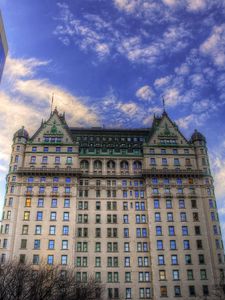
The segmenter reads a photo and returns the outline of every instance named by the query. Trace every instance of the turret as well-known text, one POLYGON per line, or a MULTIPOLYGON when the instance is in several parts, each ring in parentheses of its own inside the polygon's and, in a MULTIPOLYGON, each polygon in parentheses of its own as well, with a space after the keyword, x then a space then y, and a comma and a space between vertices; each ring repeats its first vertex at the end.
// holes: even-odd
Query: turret
POLYGON ((13 142, 11 159, 10 163, 10 167, 9 171, 11 172, 16 171, 18 167, 22 166, 23 160, 23 155, 25 150, 25 146, 29 138, 29 134, 28 133, 25 129, 23 125, 22 128, 15 132, 14 136, 13 137, 13 142))
POLYGON ((195 130, 190 139, 190 144, 191 142, 194 146, 197 159, 198 168, 203 171, 207 174, 210 175, 210 169, 207 151, 206 140, 206 139, 203 134, 199 132, 195 129, 195 130))

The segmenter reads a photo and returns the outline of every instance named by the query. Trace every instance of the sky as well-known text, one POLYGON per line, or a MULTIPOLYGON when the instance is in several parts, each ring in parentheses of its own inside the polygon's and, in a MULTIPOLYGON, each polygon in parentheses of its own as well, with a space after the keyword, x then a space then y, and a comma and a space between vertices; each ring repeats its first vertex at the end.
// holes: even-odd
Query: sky
POLYGON ((65 111, 68 124, 73 126, 140 127, 150 127, 153 115, 162 113, 162 101, 164 97, 167 113, 179 126, 188 139, 196 128, 206 136, 211 166, 213 172, 221 224, 225 236, 225 132, 224 128, 225 116, 225 2, 220 0, 67 0, 58 2, 53 0, 26 0, 14 1, 0 0, 0 7, 3 16, 9 47, 9 52, 0 88, 0 125, 1 129, 0 150, 0 208, 3 204, 5 189, 5 179, 8 169, 13 133, 24 124, 31 136, 40 125, 41 120, 49 118, 52 94, 54 93, 54 104, 61 113, 65 111))

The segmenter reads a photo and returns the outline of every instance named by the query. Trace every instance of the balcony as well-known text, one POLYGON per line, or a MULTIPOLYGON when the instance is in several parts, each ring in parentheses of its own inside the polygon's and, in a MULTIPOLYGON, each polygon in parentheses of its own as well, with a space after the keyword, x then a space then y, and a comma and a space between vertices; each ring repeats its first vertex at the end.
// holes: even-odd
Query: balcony
POLYGON ((69 167, 65 168, 34 168, 36 167, 29 168, 25 168, 21 167, 17 169, 16 173, 20 175, 42 175, 50 175, 48 176, 55 175, 65 175, 63 174, 70 176, 76 175, 80 175, 81 173, 80 169, 78 168, 73 168, 69 167))
POLYGON ((203 171, 199 170, 192 170, 168 169, 157 169, 153 168, 151 169, 143 169, 142 173, 143 175, 147 175, 159 177, 163 177, 167 176, 176 177, 176 176, 183 177, 201 177, 205 175, 205 174, 203 171))

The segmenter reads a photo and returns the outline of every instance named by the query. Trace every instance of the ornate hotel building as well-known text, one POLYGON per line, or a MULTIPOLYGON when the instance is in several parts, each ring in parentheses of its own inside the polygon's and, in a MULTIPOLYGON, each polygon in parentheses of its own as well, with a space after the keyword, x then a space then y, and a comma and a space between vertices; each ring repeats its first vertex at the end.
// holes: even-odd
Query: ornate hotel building
POLYGON ((0 261, 3 263, 9 259, 17 259, 37 265, 43 263, 74 267, 78 280, 86 280, 90 274, 105 285, 104 299, 176 299, 190 299, 194 298, 209 299, 215 285, 219 282, 224 270, 224 251, 213 185, 213 179, 211 175, 205 137, 196 130, 188 141, 165 112, 159 117, 154 117, 151 128, 133 129, 79 128, 67 126, 65 115, 59 114, 55 108, 48 120, 44 122, 31 138, 23 127, 14 134, 1 227, 0 261))

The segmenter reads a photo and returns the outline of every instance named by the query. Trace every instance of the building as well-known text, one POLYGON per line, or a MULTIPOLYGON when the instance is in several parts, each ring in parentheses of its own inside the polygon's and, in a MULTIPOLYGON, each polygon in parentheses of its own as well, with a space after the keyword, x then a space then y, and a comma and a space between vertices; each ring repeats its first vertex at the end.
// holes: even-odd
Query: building
POLYGON ((2 17, 0 11, 0 82, 2 76, 5 63, 7 54, 8 52, 8 47, 5 32, 2 17))
POLYGON ((65 116, 54 110, 47 121, 42 123, 40 127, 31 138, 23 127, 14 134, 1 229, 0 260, 17 259, 38 265, 42 261, 47 263, 74 266, 78 280, 85 280, 91 273, 106 286, 105 299, 160 299, 164 297, 168 299, 188 299, 210 294, 224 272, 224 251, 214 192, 213 181, 210 170, 205 137, 196 130, 188 141, 165 112, 159 117, 155 117, 151 128, 135 129, 76 128, 67 126, 65 116))

